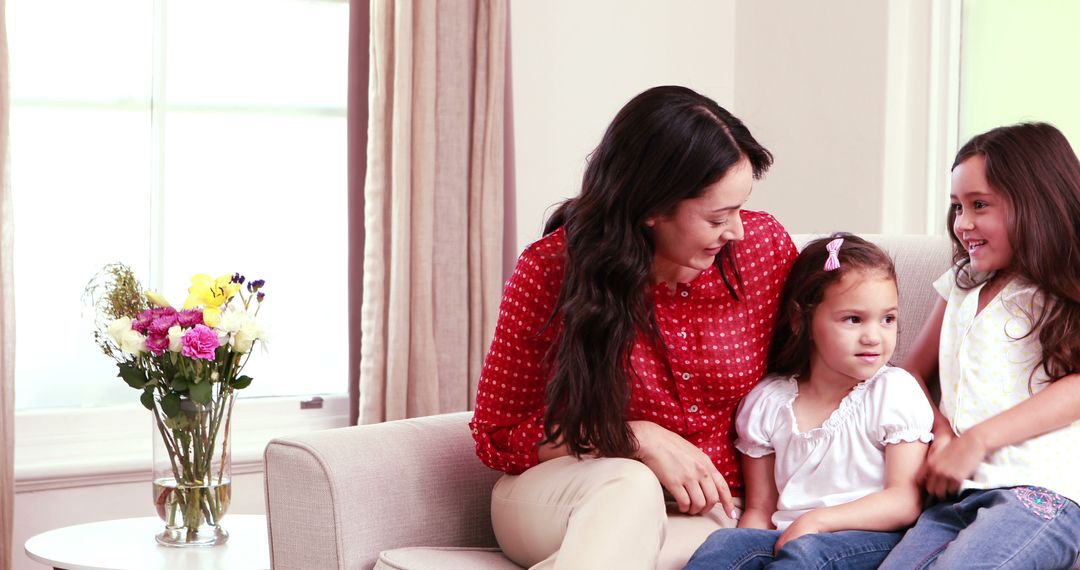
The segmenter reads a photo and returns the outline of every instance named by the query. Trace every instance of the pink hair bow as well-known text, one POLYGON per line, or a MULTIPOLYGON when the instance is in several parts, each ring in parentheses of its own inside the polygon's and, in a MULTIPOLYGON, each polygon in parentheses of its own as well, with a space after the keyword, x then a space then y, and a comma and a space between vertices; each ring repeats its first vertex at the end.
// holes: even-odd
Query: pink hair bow
POLYGON ((836 238, 827 244, 826 248, 828 252, 828 257, 824 266, 824 271, 828 272, 838 269, 840 266, 838 252, 844 240, 843 238, 836 238))

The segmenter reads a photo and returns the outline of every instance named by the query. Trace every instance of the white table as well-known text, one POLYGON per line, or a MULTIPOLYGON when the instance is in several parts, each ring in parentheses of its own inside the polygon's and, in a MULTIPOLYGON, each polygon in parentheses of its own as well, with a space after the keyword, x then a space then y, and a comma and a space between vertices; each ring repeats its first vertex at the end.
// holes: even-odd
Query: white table
POLYGON ((75 525, 45 532, 31 537, 25 544, 25 552, 34 560, 63 570, 175 570, 195 568, 209 570, 265 570, 270 568, 270 560, 266 521, 264 515, 243 515, 229 514, 222 519, 222 526, 230 535, 227 543, 214 547, 168 547, 157 544, 154 536, 164 530, 164 523, 157 517, 130 518, 75 525))

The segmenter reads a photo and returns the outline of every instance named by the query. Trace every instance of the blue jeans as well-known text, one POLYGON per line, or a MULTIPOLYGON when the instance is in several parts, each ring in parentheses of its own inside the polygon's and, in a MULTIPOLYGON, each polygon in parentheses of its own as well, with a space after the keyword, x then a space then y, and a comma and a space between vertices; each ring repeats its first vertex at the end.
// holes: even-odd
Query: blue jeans
POLYGON ((1006 568, 1069 569, 1077 563, 1080 546, 1080 506, 1064 497, 1044 488, 1025 486, 1012 488, 966 491, 954 500, 939 503, 924 512, 881 566, 885 570, 923 569, 932 567, 976 569, 983 568, 1006 568))
POLYGON ((777 555, 773 556, 774 545, 781 532, 774 530, 744 529, 723 529, 713 532, 693 555, 686 566, 686 570, 771 569, 875 569, 904 534, 893 532, 845 531, 804 535, 785 544, 777 555))

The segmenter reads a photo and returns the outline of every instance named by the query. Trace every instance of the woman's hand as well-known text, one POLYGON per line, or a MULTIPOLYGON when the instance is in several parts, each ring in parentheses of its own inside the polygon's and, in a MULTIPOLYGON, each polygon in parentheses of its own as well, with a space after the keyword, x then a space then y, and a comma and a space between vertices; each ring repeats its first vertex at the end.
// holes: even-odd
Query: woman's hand
POLYGON ((680 512, 692 515, 708 512, 719 502, 728 516, 732 516, 734 505, 726 482, 709 457, 699 448, 675 433, 649 421, 630 421, 629 425, 639 443, 637 457, 654 472, 661 484, 675 500, 680 512))
POLYGON ((959 436, 946 436, 940 443, 936 437, 928 455, 925 470, 925 487, 930 494, 942 498, 957 493, 963 481, 971 477, 988 453, 988 448, 972 429, 959 436))
POLYGON ((778 554, 786 543, 799 537, 808 534, 812 534, 825 531, 827 530, 820 519, 818 510, 811 510, 798 518, 780 534, 776 542, 774 548, 774 555, 778 554))

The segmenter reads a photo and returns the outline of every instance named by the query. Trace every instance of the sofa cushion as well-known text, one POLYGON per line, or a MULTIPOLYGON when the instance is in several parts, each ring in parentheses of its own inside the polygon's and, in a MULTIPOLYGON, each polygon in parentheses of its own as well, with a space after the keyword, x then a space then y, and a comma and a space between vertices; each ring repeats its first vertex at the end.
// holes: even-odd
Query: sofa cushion
POLYGON ((426 569, 437 570, 460 569, 495 570, 521 570, 521 568, 505 557, 499 549, 493 548, 418 547, 411 547, 381 551, 374 570, 422 570, 426 569))

